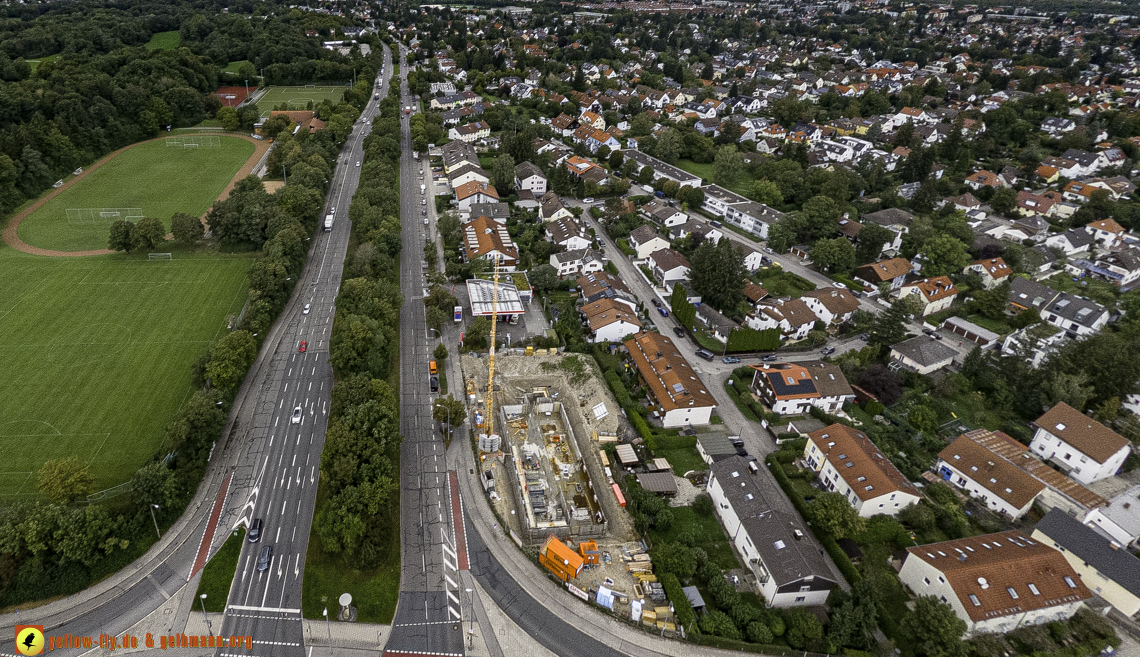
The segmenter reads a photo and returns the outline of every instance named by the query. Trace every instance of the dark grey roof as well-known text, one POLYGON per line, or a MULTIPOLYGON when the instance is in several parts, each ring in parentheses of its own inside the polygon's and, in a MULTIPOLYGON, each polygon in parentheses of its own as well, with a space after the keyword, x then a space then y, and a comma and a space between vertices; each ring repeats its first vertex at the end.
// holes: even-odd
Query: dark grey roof
POLYGON ((1117 583, 1134 595, 1140 596, 1140 560, 1124 549, 1115 549, 1110 542, 1091 528, 1081 523, 1059 509, 1053 509, 1048 513, 1035 525, 1034 529, 1041 532, 1058 545, 1071 552, 1106 577, 1117 583))
POLYGON ((647 491, 655 493, 672 494, 676 494, 679 490, 671 472, 656 472, 654 473, 643 473, 637 475, 638 483, 647 491))
POLYGON ((770 474, 763 472, 754 475, 749 469, 748 462, 744 457, 736 456, 714 463, 710 468, 712 477, 719 481, 726 497, 758 552, 763 563, 778 587, 810 577, 827 582, 833 587, 836 583, 822 551, 810 537, 810 530, 797 513, 783 510, 788 504, 786 499, 772 499, 782 496, 770 474), (795 533, 798 529, 802 538, 798 539, 795 533))
POLYGON ((697 314, 701 316, 705 324, 710 327, 720 329, 720 332, 726 335, 738 326, 737 324, 720 313, 707 304, 701 303, 697 308, 697 314))
POLYGON ((1024 307, 1033 307, 1040 311, 1057 297, 1058 292, 1036 281, 1019 277, 1011 277, 1009 301, 1024 307))
POLYGON ((696 439, 704 452, 715 460, 722 460, 718 457, 724 457, 737 455, 736 449, 726 435, 722 433, 699 434, 696 439))
POLYGON ((915 217, 910 212, 897 208, 889 208, 864 215, 861 218, 863 222, 870 221, 886 227, 886 226, 899 225, 908 226, 915 217))
POLYGON ((694 610, 698 610, 704 608, 706 605, 696 586, 688 586, 682 587, 682 591, 688 600, 694 610))
POLYGON ((784 370, 778 369, 771 369, 762 373, 767 379, 774 392, 778 396, 793 394, 807 394, 816 393, 817 391, 813 380, 806 378, 795 380, 794 384, 789 385, 784 376, 784 370))
POLYGON ((1088 299, 1064 293, 1060 293, 1056 299, 1046 306, 1045 311, 1079 324, 1091 327, 1106 311, 1104 307, 1088 299))
POLYGON ((526 161, 516 166, 516 177, 520 180, 524 180, 535 175, 546 180, 546 176, 538 166, 528 161, 526 161))
POLYGON ((496 219, 507 219, 510 214, 510 208, 506 203, 496 202, 494 203, 475 203, 470 206, 470 212, 472 217, 487 216, 496 219))
POLYGON ((891 346, 891 350, 899 353, 911 360, 916 362, 923 366, 931 366, 948 361, 953 359, 957 352, 939 341, 924 335, 912 338, 891 346))
POLYGON ((1075 228, 1066 231, 1063 235, 1073 247, 1078 249, 1081 247, 1091 245, 1094 241, 1094 236, 1082 228, 1075 228))

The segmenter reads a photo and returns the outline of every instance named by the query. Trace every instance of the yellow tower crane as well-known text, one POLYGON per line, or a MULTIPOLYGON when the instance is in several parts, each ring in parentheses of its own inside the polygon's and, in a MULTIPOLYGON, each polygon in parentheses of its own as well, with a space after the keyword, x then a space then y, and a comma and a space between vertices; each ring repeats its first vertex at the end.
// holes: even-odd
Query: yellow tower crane
POLYGON ((497 445, 499 441, 494 430, 494 387, 495 365, 496 331, 498 318, 499 274, 499 265, 500 261, 498 256, 494 256, 494 262, 492 297, 492 305, 488 367, 488 378, 486 404, 485 432, 490 438, 490 445, 497 445))

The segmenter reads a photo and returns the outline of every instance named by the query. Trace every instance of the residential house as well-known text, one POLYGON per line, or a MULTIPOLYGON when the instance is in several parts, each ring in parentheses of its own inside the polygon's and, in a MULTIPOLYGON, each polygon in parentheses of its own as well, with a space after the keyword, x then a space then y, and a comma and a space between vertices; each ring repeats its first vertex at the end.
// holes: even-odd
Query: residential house
POLYGON ((454 190, 470 182, 474 181, 485 185, 490 184, 490 177, 488 173, 480 167, 465 161, 463 164, 452 168, 448 174, 448 184, 454 190))
POLYGON ((999 285, 1006 280, 1013 273, 1011 268, 999 257, 979 260, 973 262, 964 269, 963 273, 973 272, 978 274, 982 280, 983 286, 986 290, 990 290, 999 285))
POLYGON ((1055 203, 1052 199, 1034 194, 1028 191, 1018 191, 1016 211, 1020 214, 1027 217, 1038 216, 1055 216, 1056 212, 1055 203))
POLYGON ((1035 503, 1039 503, 1044 509, 1059 508, 1072 515, 1083 517, 1091 510, 1105 505, 1108 501, 1036 458, 1027 447, 1003 432, 981 429, 966 432, 941 451, 933 469, 944 481, 967 492, 992 511, 1005 514, 1014 519, 1024 516, 1035 503))
POLYGON ((1131 486, 1111 499, 1106 504, 1092 509, 1084 517, 1083 522, 1103 536, 1132 551, 1140 542, 1140 486, 1131 486))
POLYGON ((636 318, 636 313, 632 311, 624 304, 612 299, 603 299, 582 305, 581 311, 585 319, 590 333, 589 341, 594 343, 603 342, 618 342, 627 337, 639 333, 642 329, 642 323, 636 318))
POLYGON ((1083 297, 1063 293, 1059 293, 1040 313, 1041 317, 1045 322, 1053 325, 1065 331, 1070 338, 1095 334, 1107 324, 1110 314, 1108 310, 1099 304, 1083 297))
POLYGON ((733 330, 739 327, 737 323, 729 319, 706 303, 703 303, 696 306, 696 314, 695 319, 708 329, 713 338, 717 340, 723 344, 727 344, 729 338, 733 330))
POLYGON ((667 228, 686 223, 689 219, 688 214, 658 199, 654 199, 640 208, 640 212, 649 219, 661 224, 667 228))
POLYGON ((899 574, 900 580, 918 595, 930 595, 948 604, 965 624, 967 635, 990 633, 1005 634, 1017 628, 1064 620, 1072 616, 1092 594, 1061 553, 1040 541, 1031 539, 1017 529, 1002 532, 907 548, 907 554, 899 574))
POLYGON ((621 279, 605 271, 600 271, 581 276, 576 281, 582 301, 587 303, 603 299, 613 299, 625 304, 631 311, 636 311, 639 304, 637 299, 621 279))
POLYGON ((680 253, 668 248, 663 248, 650 254, 647 259, 647 263, 657 282, 668 290, 672 290, 675 283, 688 281, 691 268, 689 261, 680 253))
POLYGON ((542 222, 550 222, 560 220, 573 220, 574 216, 564 205, 559 197, 552 192, 546 192, 540 200, 539 218, 542 222))
POLYGON ((889 283, 890 290, 896 290, 902 287, 907 275, 911 272, 911 263, 904 258, 897 257, 857 267, 853 274, 853 279, 875 289, 882 283, 889 283))
POLYGON ((556 269, 560 277, 583 275, 602 271, 604 265, 604 261, 601 255, 589 248, 583 248, 556 253, 550 256, 550 265, 556 269))
POLYGON ((891 346, 889 354, 892 368, 901 368, 913 371, 919 374, 926 375, 950 365, 957 355, 957 351, 937 340, 925 335, 920 335, 891 346))
POLYGON ((1108 281, 1122 288, 1130 288, 1140 277, 1140 250, 1135 247, 1129 247, 1108 253, 1097 259, 1096 264, 1091 264, 1086 261, 1078 260, 1076 264, 1084 267, 1086 273, 1108 281))
POLYGON ((1115 248, 1121 244, 1126 233, 1125 229, 1115 220, 1110 218, 1091 222, 1085 226, 1085 230, 1092 236, 1097 244, 1103 249, 1108 250, 1115 248))
POLYGON ((497 223, 489 217, 480 217, 464 226, 464 241, 463 245, 465 258, 469 261, 482 257, 492 260, 499 259, 501 269, 509 272, 514 270, 517 265, 518 257, 518 250, 509 235, 506 227, 497 223))
POLYGON ((810 308, 806 302, 800 299, 779 299, 762 301, 756 304, 754 313, 745 318, 748 327, 757 330, 764 330, 774 328, 778 328, 783 339, 798 340, 804 339, 820 319, 810 308))
POLYGON ((925 316, 945 310, 951 305, 958 292, 952 281, 946 275, 932 278, 927 278, 902 286, 899 291, 899 298, 915 297, 919 302, 921 309, 921 315, 925 316))
POLYGON ((1095 530, 1059 510, 1055 509, 1047 513, 1034 527, 1031 537, 1059 551, 1084 584, 1097 595, 1107 601, 1119 612, 1130 617, 1140 611, 1140 560, 1124 549, 1122 544, 1116 543, 1102 536, 1095 530))
POLYGON ((1007 187, 1008 183, 999 175, 988 171, 982 170, 969 175, 963 182, 972 189, 978 190, 984 187, 999 188, 1007 187))
POLYGON ((755 578, 757 586, 767 604, 777 607, 804 606, 817 606, 825 603, 829 594, 838 584, 824 554, 801 517, 790 508, 772 480, 759 472, 759 467, 740 456, 731 456, 711 464, 707 489, 712 499, 714 508, 734 546, 743 557, 742 561, 755 578))
POLYGON ((449 139, 470 143, 489 136, 490 134, 490 126, 484 120, 456 126, 450 129, 448 135, 449 139))
POLYGON ((701 178, 646 154, 640 151, 632 149, 622 149, 626 162, 632 161, 637 164, 637 174, 644 168, 648 167, 653 170, 655 179, 660 178, 677 182, 681 186, 687 185, 694 188, 701 187, 702 183, 701 178))
POLYGON ((652 226, 645 224, 633 230, 627 239, 627 243, 636 253, 636 261, 644 261, 653 253, 669 247, 669 242, 663 238, 659 236, 652 226))
POLYGON ((471 205, 479 203, 493 203, 499 201, 498 193, 494 187, 478 181, 470 181, 455 188, 455 192, 459 208, 463 210, 469 209, 471 205))
POLYGON ((818 474, 818 481, 828 490, 843 495, 863 519, 882 514, 893 516, 903 509, 920 502, 920 493, 863 432, 842 424, 833 424, 810 433, 804 451, 804 461, 818 474))
POLYGON ((751 387, 776 414, 791 415, 807 412, 810 407, 814 406, 828 413, 833 413, 841 409, 845 403, 854 401, 855 395, 838 365, 818 361, 809 361, 794 363, 777 363, 752 366, 755 371, 751 387))
POLYGON ((1088 484, 1116 475, 1131 452, 1131 443, 1124 437, 1061 401, 1035 421, 1036 431, 1029 447, 1043 459, 1054 464, 1078 482, 1088 484))
POLYGON ((883 252, 898 253, 904 235, 908 232, 910 224, 915 217, 910 212, 897 208, 889 208, 861 216, 862 223, 873 222, 890 230, 895 234, 891 242, 884 244, 883 252))
POLYGON ((528 190, 536 197, 540 197, 547 192, 547 178, 540 168, 536 165, 530 162, 523 162, 516 167, 515 185, 518 190, 528 190))
POLYGON ((801 294, 801 299, 818 318, 830 326, 837 326, 849 320, 859 307, 859 301, 848 289, 837 287, 824 287, 801 294))
MULTIPOLYGON (((736 241, 733 246, 743 257, 743 265, 747 271, 753 273, 759 270, 768 260, 762 253, 751 247, 736 241)), ((707 237, 712 237, 711 231, 707 237)), ((720 235, 717 239, 719 242, 720 235)))
POLYGON ((1055 234, 1047 238, 1044 242, 1045 247, 1056 248, 1060 250, 1067 256, 1074 256, 1079 254, 1088 252, 1094 241, 1093 234, 1086 230, 1078 228, 1075 228, 1063 233, 1055 234))
POLYGON ((665 428, 703 426, 710 423, 712 411, 716 408, 716 402, 699 377, 679 351, 672 339, 657 333, 641 332, 624 343, 642 380, 646 383, 650 400, 657 408, 665 428))
POLYGON ((498 223, 505 224, 510 215, 510 207, 505 203, 491 203, 473 204, 468 207, 466 218, 461 212, 461 218, 465 221, 482 216, 490 217, 498 223))
POLYGON ((781 219, 784 215, 764 204, 746 198, 719 186, 710 184, 702 188, 705 195, 702 209, 715 216, 723 217, 726 222, 739 227, 763 239, 767 239, 769 227, 781 219))
POLYGON ((562 247, 567 250, 575 250, 586 249, 592 244, 593 240, 583 225, 578 222, 574 217, 567 219, 559 219, 545 224, 545 238, 551 243, 562 247))

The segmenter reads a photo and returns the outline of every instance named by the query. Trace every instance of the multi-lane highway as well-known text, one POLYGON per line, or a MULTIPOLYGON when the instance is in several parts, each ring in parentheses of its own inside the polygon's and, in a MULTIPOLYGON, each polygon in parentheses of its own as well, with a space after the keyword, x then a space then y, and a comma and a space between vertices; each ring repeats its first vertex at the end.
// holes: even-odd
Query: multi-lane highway
MULTIPOLYGON (((296 290, 278 325, 284 333, 271 357, 274 372, 263 387, 254 416, 254 435, 239 460, 245 476, 236 477, 231 499, 242 505, 238 522, 248 527, 257 519, 261 523, 260 538, 243 546, 223 623, 222 635, 254 636, 253 655, 304 655, 303 634, 300 609, 303 577, 333 379, 328 353, 337 295, 350 234, 348 208, 359 182, 363 143, 371 120, 378 112, 378 102, 371 100, 355 125, 338 161, 323 215, 336 213, 332 231, 320 231, 296 290)), ((384 98, 392 66, 390 52, 386 48, 384 73, 377 82, 378 93, 384 98)), ((329 613, 336 614, 338 609, 332 604, 329 613)))
MULTIPOLYGON (((438 339, 426 327, 425 308, 421 300, 425 283, 423 269, 423 247, 429 226, 423 221, 424 211, 434 200, 421 193, 421 184, 430 183, 431 173, 427 161, 413 158, 408 114, 401 112, 402 154, 400 163, 402 228, 401 287, 405 299, 401 312, 401 483, 401 528, 402 562, 401 585, 396 615, 384 654, 463 655, 463 637, 460 626, 461 598, 458 570, 467 560, 463 536, 456 536, 454 496, 458 495, 457 480, 448 475, 449 465, 439 435, 434 431, 431 416, 432 395, 429 388, 429 362, 438 339)), ((406 65, 401 68, 401 108, 417 106, 417 100, 407 91, 406 65)), ((401 45, 400 61, 404 63, 404 50, 401 45)))

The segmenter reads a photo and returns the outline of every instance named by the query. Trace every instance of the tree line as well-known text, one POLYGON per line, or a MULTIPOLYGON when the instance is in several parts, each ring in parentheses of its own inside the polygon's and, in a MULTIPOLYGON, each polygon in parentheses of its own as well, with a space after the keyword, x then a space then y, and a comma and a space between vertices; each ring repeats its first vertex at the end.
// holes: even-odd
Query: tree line
POLYGON ((332 391, 330 419, 321 460, 322 494, 313 520, 323 550, 363 568, 375 568, 399 553, 398 476, 400 443, 398 397, 388 380, 398 364, 399 311, 403 301, 399 286, 400 221, 399 216, 399 90, 394 84, 389 95, 380 104, 381 112, 365 142, 360 181, 349 210, 355 246, 347 256, 330 345, 330 359, 338 380, 332 391))

